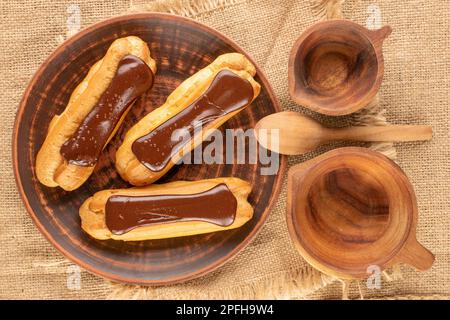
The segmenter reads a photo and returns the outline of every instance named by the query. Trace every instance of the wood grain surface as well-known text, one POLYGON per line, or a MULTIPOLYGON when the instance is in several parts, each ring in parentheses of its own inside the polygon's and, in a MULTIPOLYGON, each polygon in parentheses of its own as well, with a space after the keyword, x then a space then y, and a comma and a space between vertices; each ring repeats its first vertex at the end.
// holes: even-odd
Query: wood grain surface
MULTIPOLYGON (((218 55, 229 52, 245 52, 231 40, 210 28, 188 19, 166 14, 144 13, 114 18, 94 25, 75 35, 55 50, 37 71, 25 92, 17 113, 13 138, 13 151, 14 171, 19 191, 27 209, 37 226, 53 245, 67 257, 89 271, 115 281, 147 285, 158 285, 179 282, 195 278, 215 269, 230 259, 243 249, 256 234, 266 219, 279 193, 285 165, 285 157, 279 156, 280 166, 278 175, 264 176, 260 174, 261 164, 207 165, 181 165, 172 169, 161 181, 188 180, 233 176, 249 181, 253 189, 249 199, 255 210, 253 219, 240 229, 182 238, 128 243, 117 241, 96 241, 81 230, 78 209, 83 201, 97 191, 107 188, 129 187, 118 175, 114 168, 115 151, 120 144, 126 131, 144 115, 163 103, 167 96, 186 78, 213 61, 218 55), (91 66, 102 57, 114 39, 134 34, 147 42, 158 68, 153 89, 139 99, 128 115, 121 128, 104 151, 94 173, 82 187, 72 192, 66 192, 59 188, 47 188, 37 181, 34 168, 36 154, 44 139, 51 118, 63 110, 73 89, 85 76, 91 66)), ((280 109, 271 87, 258 67, 256 79, 262 86, 261 94, 251 106, 226 123, 222 128, 252 128, 259 119, 280 109)))
POLYGON ((372 31, 348 20, 331 20, 317 23, 305 31, 294 44, 291 50, 288 70, 290 95, 295 102, 309 108, 314 111, 333 116, 344 115, 357 111, 367 105, 378 91, 384 74, 384 64, 382 52, 382 42, 391 32, 391 28, 386 26, 378 30, 372 31))
POLYGON ((269 115, 258 121, 255 127, 255 133, 260 144, 266 148, 287 155, 293 155, 302 154, 313 151, 322 145, 335 141, 343 140, 376 142, 405 141, 412 141, 431 140, 432 136, 432 127, 427 125, 394 125, 372 126, 354 126, 335 128, 328 127, 308 116, 297 112, 289 111, 285 111, 269 115), (272 140, 276 141, 272 136, 272 132, 276 132, 279 142, 274 147, 270 144, 272 140))
POLYGON ((380 153, 365 148, 347 147, 333 150, 311 160, 293 167, 288 171, 287 221, 291 236, 297 248, 304 258, 316 268, 327 274, 343 279, 366 278, 372 274, 370 268, 377 267, 381 271, 397 263, 406 263, 422 271, 430 268, 434 260, 434 255, 416 241, 417 203, 413 188, 404 172, 391 160, 380 153))

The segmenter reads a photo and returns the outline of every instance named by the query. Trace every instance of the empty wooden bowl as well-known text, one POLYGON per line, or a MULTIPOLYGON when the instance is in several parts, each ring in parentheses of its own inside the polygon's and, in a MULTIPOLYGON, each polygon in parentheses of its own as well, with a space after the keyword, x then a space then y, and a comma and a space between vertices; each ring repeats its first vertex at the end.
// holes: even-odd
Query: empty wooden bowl
POLYGON ((326 274, 345 279, 361 279, 369 276, 368 266, 378 266, 381 271, 397 263, 406 263, 421 271, 431 267, 435 256, 416 241, 417 207, 416 198, 412 186, 403 171, 392 161, 383 155, 365 148, 348 147, 333 150, 307 162, 292 167, 288 175, 287 221, 290 234, 300 253, 309 263, 326 274))
POLYGON ((333 20, 317 23, 305 31, 295 43, 290 54, 288 71, 290 95, 295 102, 317 112, 334 116, 350 114, 366 106, 373 98, 379 89, 383 77, 384 69, 382 50, 382 42, 392 31, 389 26, 373 31, 367 29, 356 23, 346 20, 333 20))

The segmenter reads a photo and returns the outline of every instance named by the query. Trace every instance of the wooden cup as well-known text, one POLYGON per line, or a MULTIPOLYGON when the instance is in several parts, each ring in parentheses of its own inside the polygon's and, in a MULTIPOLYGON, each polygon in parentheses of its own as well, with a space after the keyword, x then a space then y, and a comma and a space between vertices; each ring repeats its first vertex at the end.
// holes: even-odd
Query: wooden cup
POLYGON ((333 150, 309 161, 295 166, 290 169, 288 176, 287 221, 291 237, 302 256, 314 267, 327 274, 344 279, 363 279, 370 275, 371 266, 379 267, 380 271, 399 263, 406 263, 422 271, 431 268, 435 256, 416 241, 417 207, 416 198, 411 184, 401 168, 382 154, 364 148, 348 147, 333 150))
POLYGON ((379 89, 383 77, 384 69, 382 50, 382 42, 392 31, 391 27, 386 26, 378 30, 372 31, 348 20, 333 20, 317 23, 305 31, 294 44, 290 54, 288 70, 289 90, 292 99, 297 103, 317 112, 328 115, 336 116, 349 114, 361 109, 371 101, 379 89))

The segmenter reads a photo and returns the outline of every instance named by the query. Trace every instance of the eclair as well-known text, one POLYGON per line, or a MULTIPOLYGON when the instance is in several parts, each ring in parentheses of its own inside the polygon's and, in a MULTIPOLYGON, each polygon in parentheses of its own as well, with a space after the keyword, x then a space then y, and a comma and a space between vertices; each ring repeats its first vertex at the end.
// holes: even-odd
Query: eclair
POLYGON ((203 141, 211 130, 219 127, 229 119, 247 107, 260 94, 260 85, 252 78, 256 73, 255 67, 244 55, 237 53, 228 53, 218 57, 209 65, 182 82, 168 97, 164 104, 148 114, 138 122, 126 133, 124 141, 117 151, 116 156, 116 168, 123 179, 136 186, 143 186, 154 182, 166 173, 187 154, 203 141))
POLYGON ((49 187, 60 187, 68 191, 76 189, 84 183, 92 173, 102 151, 116 132, 136 99, 152 87, 157 65, 152 58, 147 44, 135 35, 115 40, 108 49, 104 57, 93 65, 86 76, 72 93, 66 108, 60 115, 56 115, 50 122, 46 138, 37 155, 36 162, 36 174, 39 181, 49 187))
POLYGON ((136 187, 128 189, 118 189, 104 190, 96 193, 82 204, 79 211, 82 229, 94 238, 101 240, 110 239, 128 241, 134 241, 158 239, 179 237, 227 230, 237 228, 243 225, 253 217, 253 209, 247 200, 251 187, 249 183, 238 178, 219 178, 195 181, 179 181, 162 184, 156 184, 145 187, 136 187))

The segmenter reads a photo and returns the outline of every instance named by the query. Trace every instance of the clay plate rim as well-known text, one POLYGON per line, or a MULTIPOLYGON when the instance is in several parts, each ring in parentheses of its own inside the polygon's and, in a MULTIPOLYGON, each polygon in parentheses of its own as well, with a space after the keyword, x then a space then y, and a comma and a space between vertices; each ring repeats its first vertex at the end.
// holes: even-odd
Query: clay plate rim
POLYGON ((20 102, 16 115, 13 129, 12 144, 12 150, 13 170, 16 183, 20 196, 28 213, 39 230, 51 244, 67 258, 89 272, 107 279, 127 284, 146 285, 150 285, 157 286, 180 283, 200 277, 219 268, 224 264, 232 259, 252 241, 261 229, 279 196, 282 184, 282 179, 286 170, 286 156, 279 154, 280 162, 273 194, 266 209, 258 222, 246 238, 225 256, 218 260, 217 262, 195 272, 182 276, 161 281, 155 280, 139 280, 121 277, 121 276, 98 270, 82 260, 77 258, 65 250, 47 231, 40 223, 29 203, 23 188, 19 173, 18 166, 17 148, 18 142, 18 129, 21 122, 24 111, 25 103, 28 98, 33 87, 37 81, 42 75, 45 68, 68 44, 76 41, 92 31, 105 26, 134 19, 161 19, 178 21, 190 25, 194 28, 200 29, 205 32, 209 33, 235 48, 237 52, 242 53, 254 64, 261 83, 267 90, 269 98, 273 103, 276 110, 280 111, 282 110, 270 84, 262 70, 245 50, 228 37, 212 28, 192 19, 165 13, 136 13, 115 17, 93 24, 66 40, 55 49, 40 66, 29 82, 20 102))

